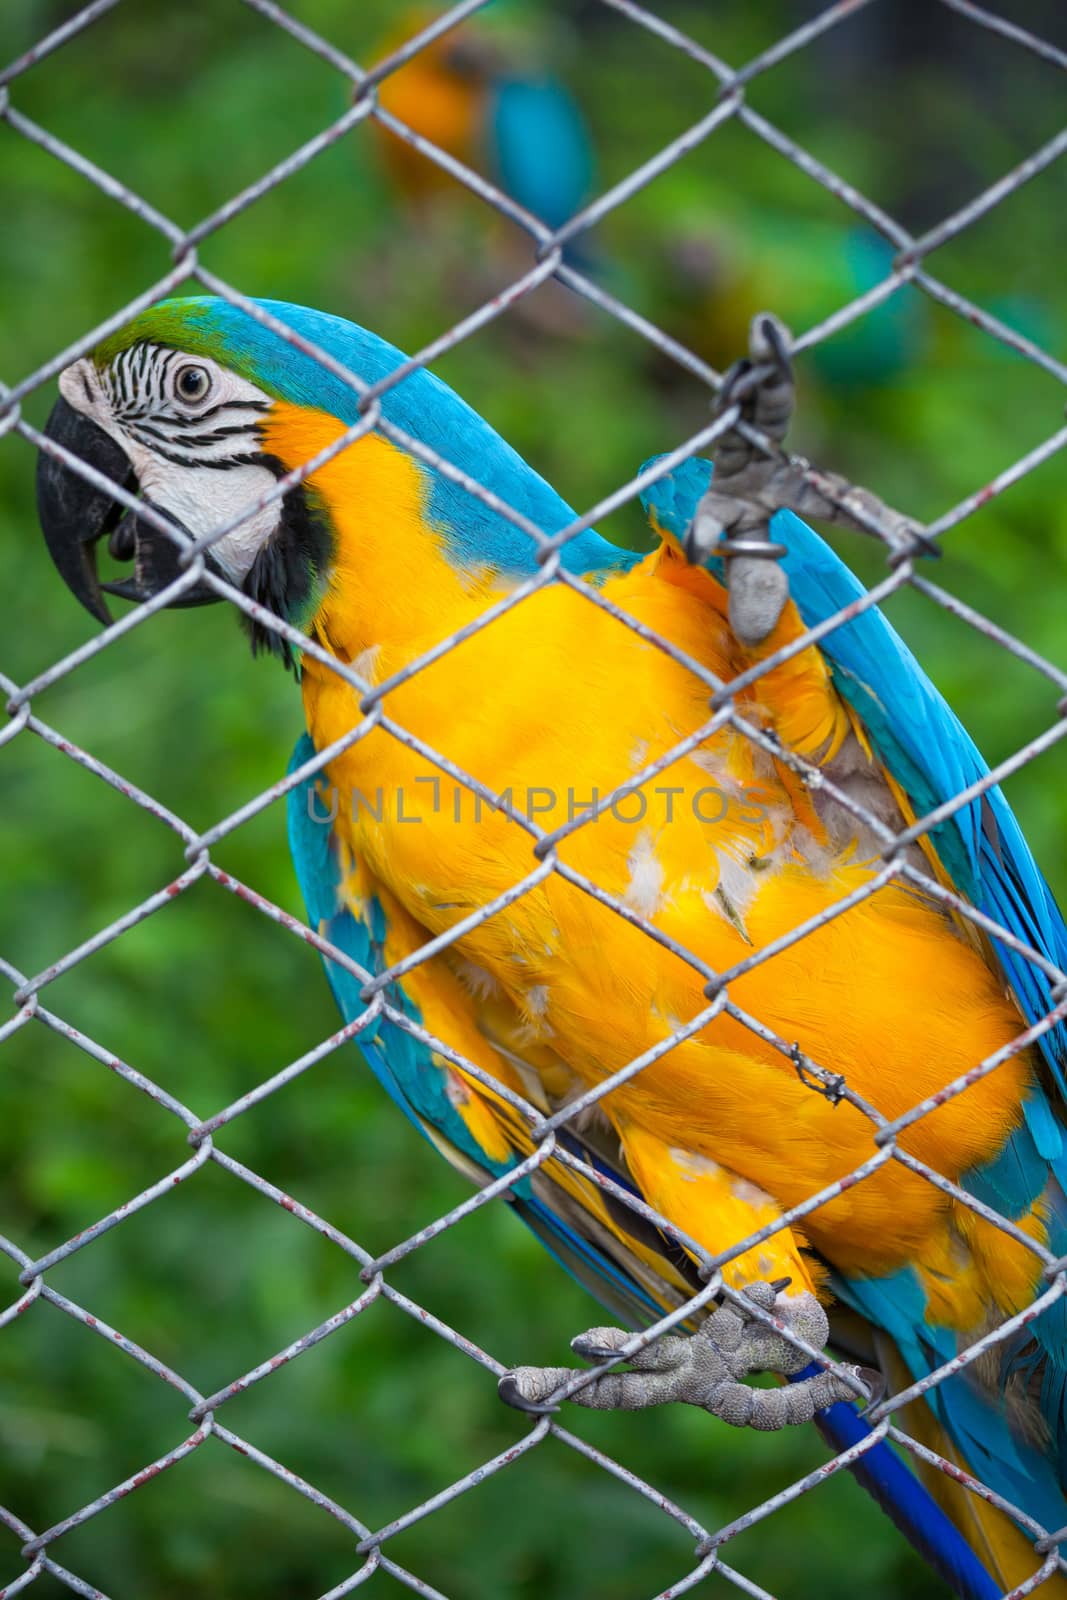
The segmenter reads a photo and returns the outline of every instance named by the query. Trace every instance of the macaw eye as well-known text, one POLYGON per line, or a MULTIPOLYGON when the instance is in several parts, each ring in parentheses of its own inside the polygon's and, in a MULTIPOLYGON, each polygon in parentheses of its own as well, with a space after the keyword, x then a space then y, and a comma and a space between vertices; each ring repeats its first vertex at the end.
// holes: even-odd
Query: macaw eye
POLYGON ((191 405, 206 399, 211 387, 211 376, 207 368, 199 365, 185 365, 177 371, 174 381, 175 395, 181 400, 191 405))

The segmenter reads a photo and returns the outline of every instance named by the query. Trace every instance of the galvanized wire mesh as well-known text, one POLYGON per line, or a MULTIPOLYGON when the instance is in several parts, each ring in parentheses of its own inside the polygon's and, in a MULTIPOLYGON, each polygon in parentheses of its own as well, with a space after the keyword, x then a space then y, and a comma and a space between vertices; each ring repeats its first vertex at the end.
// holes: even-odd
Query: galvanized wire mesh
MULTIPOLYGON (((227 1446, 342 1523, 353 1536, 353 1571, 322 1600, 356 1592, 379 1568, 419 1595, 441 1596, 428 1577, 408 1570, 390 1555, 393 1537, 552 1438, 586 1457, 678 1523, 696 1541, 697 1555, 665 1594, 680 1595, 714 1572, 751 1595, 766 1592, 728 1562, 730 1540, 885 1440, 964 1481, 971 1492, 1001 1507, 1034 1542, 1034 1574, 1013 1593, 1028 1593, 1061 1567, 1060 1537, 938 1457, 896 1423, 902 1406, 978 1357, 1067 1293, 1067 1268, 1017 1226, 900 1147, 900 1136, 936 1106, 930 1099, 891 1121, 812 1060, 799 1063, 812 1090, 846 1099, 871 1121, 871 1155, 855 1171, 714 1256, 573 1154, 556 1134, 615 1088, 725 1012, 790 1058, 793 1048, 731 1000, 734 980, 893 881, 915 884, 1031 962, 1051 980, 1057 1008, 937 1095, 937 1105, 961 1094, 1067 1017, 1067 974, 916 867, 904 848, 1063 737, 1067 723, 1059 718, 987 776, 896 836, 846 794, 839 797, 884 844, 884 865, 863 888, 726 972, 716 972, 557 856, 559 843, 720 729, 731 728, 780 755, 734 702, 740 689, 842 621, 843 613, 726 686, 661 638, 652 639, 704 680, 711 704, 706 725, 552 834, 393 720, 388 702, 395 690, 459 642, 453 636, 376 686, 207 569, 203 552, 244 520, 244 515, 186 548, 187 567, 175 584, 24 684, 1 677, 9 713, 0 744, 33 735, 163 822, 176 836, 173 881, 31 976, 0 960, 15 1006, 0 1038, 38 1025, 62 1035, 185 1128, 192 1154, 147 1187, 36 1260, 6 1237, 0 1246, 19 1269, 23 1294, 0 1315, 0 1324, 63 1313, 177 1392, 176 1417, 187 1413, 193 1429, 165 1454, 41 1531, 0 1507, 0 1518, 20 1545, 24 1567, 0 1595, 26 1592, 45 1574, 83 1597, 102 1593, 61 1562, 63 1537, 191 1454, 227 1446), (988 1333, 946 1366, 879 1404, 866 1440, 719 1528, 708 1528, 635 1472, 575 1435, 554 1415, 515 1423, 515 1444, 377 1529, 227 1426, 227 1404, 381 1301, 420 1323, 497 1377, 503 1365, 391 1283, 391 1268, 550 1160, 573 1168, 649 1219, 694 1255, 706 1273, 706 1288, 627 1346, 632 1353, 716 1297, 737 1297, 721 1278, 724 1264, 892 1162, 899 1162, 1010 1236, 1040 1259, 1045 1287, 1032 1306, 988 1333), (317 659, 358 691, 363 719, 336 745, 201 833, 41 719, 35 697, 201 580, 210 584, 248 616, 317 659), (215 864, 211 851, 221 840, 374 729, 384 730, 528 832, 530 874, 431 943, 381 973, 368 972, 264 896, 215 864), (561 1110, 547 1116, 407 1016, 390 998, 390 984, 556 873, 693 966, 706 985, 707 1005, 664 1042, 561 1110), (203 879, 248 902, 280 928, 348 969, 363 985, 364 1014, 230 1104, 202 1117, 48 1006, 49 984, 203 879), (526 1161, 378 1257, 224 1149, 228 1126, 383 1017, 510 1101, 529 1126, 536 1148, 526 1161), (49 1271, 210 1164, 264 1196, 358 1263, 365 1288, 350 1304, 209 1395, 51 1284, 49 1271)), ((560 552, 569 541, 740 421, 736 405, 553 536, 382 415, 380 401, 411 369, 431 362, 554 277, 716 391, 720 375, 564 256, 564 248, 726 123, 738 124, 892 243, 897 255, 883 280, 798 336, 796 352, 808 351, 910 285, 1067 385, 1067 366, 960 293, 935 272, 931 256, 1063 154, 1064 132, 918 237, 745 102, 748 84, 862 8, 866 0, 840 0, 737 69, 635 0, 601 0, 602 4, 695 62, 708 73, 711 108, 696 124, 554 231, 382 107, 375 92, 388 76, 430 42, 492 3, 464 0, 368 71, 272 0, 242 2, 328 64, 351 89, 351 108, 246 189, 188 231, 18 110, 19 75, 113 9, 119 0, 93 0, 0 74, 0 115, 12 130, 69 167, 167 241, 174 263, 160 280, 0 396, 0 433, 13 430, 94 480, 94 475, 24 420, 20 402, 140 311, 190 279, 242 309, 349 385, 359 399, 359 420, 326 451, 277 483, 259 506, 282 495, 354 440, 376 429, 513 523, 539 547, 539 572, 484 613, 465 635, 481 630, 549 584, 566 584, 629 629, 638 625, 599 591, 561 567, 560 552), (198 245, 352 129, 373 119, 528 235, 532 265, 506 288, 376 384, 342 367, 199 262, 198 245)), ((888 545, 889 572, 857 610, 912 586, 1067 692, 1067 673, 921 574, 897 520, 866 507, 858 518, 888 545)), ((1059 428, 923 528, 934 541, 1067 445, 1067 428, 1059 428)), ((940 0, 951 11, 1063 72, 1067 54, 1017 24, 965 0, 940 0)), ((14 1546, 3 1555, 5 1571, 18 1567, 14 1546)))

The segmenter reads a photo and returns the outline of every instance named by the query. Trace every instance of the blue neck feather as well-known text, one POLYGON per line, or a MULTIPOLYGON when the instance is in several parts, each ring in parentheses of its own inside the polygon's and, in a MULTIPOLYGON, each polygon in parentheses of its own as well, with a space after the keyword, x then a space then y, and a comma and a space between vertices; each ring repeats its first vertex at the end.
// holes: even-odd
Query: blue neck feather
MULTIPOLYGON (((484 486, 550 536, 574 520, 575 512, 478 414, 432 373, 419 369, 406 377, 381 400, 384 417, 484 486)), ((190 326, 210 334, 221 362, 234 367, 269 392, 291 404, 326 410, 348 426, 358 419, 358 394, 313 359, 288 345, 245 313, 220 299, 203 297, 185 300, 182 313, 190 326)), ((532 575, 537 569, 535 541, 518 527, 433 469, 424 468, 430 481, 429 511, 458 567, 489 566, 509 575, 532 575)), ((377 336, 339 317, 282 302, 259 300, 263 309, 321 348, 369 384, 381 380, 404 362, 403 353, 377 336)), ((588 530, 571 540, 561 552, 562 565, 571 572, 626 571, 641 558, 588 530)))

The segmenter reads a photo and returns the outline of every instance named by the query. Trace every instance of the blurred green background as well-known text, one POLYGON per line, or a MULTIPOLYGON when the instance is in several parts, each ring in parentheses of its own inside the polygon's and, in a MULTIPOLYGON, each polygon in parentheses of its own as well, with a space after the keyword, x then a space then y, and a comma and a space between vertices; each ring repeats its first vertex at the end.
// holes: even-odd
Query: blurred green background
MULTIPOLYGON (((12 104, 190 226, 343 111, 347 88, 331 69, 245 7, 223 0, 126 3, 12 85, 12 104)), ((753 83, 748 102, 919 232, 998 178, 1063 122, 1062 85, 1049 67, 922 1, 868 9, 753 83)), ((751 312, 770 305, 800 332, 869 285, 878 247, 840 204, 742 128, 729 124, 603 223, 593 241, 606 286, 719 366, 743 351, 751 312)), ((47 989, 48 1006, 206 1116, 332 1033, 336 1015, 315 954, 216 886, 202 883, 47 989)), ((1056 381, 910 289, 886 309, 799 363, 802 406, 794 443, 923 519, 935 517, 1059 428, 1064 396, 1056 381)), ((264 1359, 360 1293, 354 1262, 211 1164, 49 1275, 51 1281, 209 1392, 264 1359)), ((523 241, 459 190, 416 216, 391 187, 372 129, 361 127, 203 244, 202 261, 241 289, 348 314, 410 350, 435 335, 516 275, 523 241)), ((224 1421, 377 1527, 523 1436, 487 1374, 397 1309, 382 1303, 225 1409, 224 1421)), ((271 663, 253 663, 228 614, 162 614, 36 698, 37 714, 198 827, 209 827, 280 776, 301 723, 298 692, 271 663)), ((582 510, 707 420, 708 391, 628 330, 550 287, 437 363, 437 369, 582 510)), ((453 1599, 639 1600, 688 1571, 692 1546, 676 1525, 572 1452, 550 1443, 389 1543, 389 1552, 453 1599)), ((214 1443, 60 1542, 57 1557, 115 1600, 201 1594, 221 1600, 313 1600, 359 1566, 344 1527, 226 1448, 214 1443)), ((0 1084, 0 1228, 33 1255, 50 1249, 187 1158, 179 1124, 65 1039, 35 1024, 4 1043, 0 1084)), ((41 1303, 0 1337, 0 1501, 40 1530, 178 1443, 188 1433, 183 1400, 103 1341, 41 1303)), ((37 971, 177 875, 182 852, 171 832, 28 733, 1 749, 0 953, 26 973, 37 971)), ((466 1188, 409 1128, 347 1047, 225 1130, 220 1146, 378 1252, 462 1200, 466 1188)), ((0 125, 0 379, 12 385, 138 293, 168 268, 167 245, 112 200, 0 125)), ((599 189, 614 183, 710 109, 715 89, 703 69, 599 4, 503 3, 483 22, 505 57, 546 66, 570 87, 594 132, 599 189)), ((390 1281, 502 1360, 555 1362, 598 1311, 501 1207, 490 1206, 403 1262, 390 1281)), ((1067 469, 1058 457, 950 533, 934 578, 1054 659, 1063 652, 1067 469)), ((683 1408, 634 1419, 570 1413, 566 1425, 619 1457, 714 1528, 826 1459, 815 1432, 744 1436, 683 1408)), ((942 1592, 858 1488, 841 1476, 730 1544, 728 1559, 775 1594, 884 1597, 942 1592)), ((1053 168, 934 255, 932 270, 1064 359, 1063 177, 1053 168)), ((912 592, 894 600, 891 614, 993 762, 1056 718, 1052 685, 912 592)), ((1 671, 21 683, 91 636, 92 626, 56 581, 35 526, 32 449, 12 433, 0 440, 1 671)), ((661 0, 659 12, 738 65, 812 13, 811 4, 661 0)), ((1013 779, 1009 791, 1055 889, 1064 895, 1065 758, 1057 749, 1013 779)), ((225 840, 215 859, 284 907, 301 911, 276 806, 225 840)), ((293 13, 366 62, 407 9, 384 0, 293 0, 293 13)), ((74 9, 40 0, 5 0, 0 55, 12 58, 74 9)), ((844 536, 838 547, 869 580, 884 569, 872 543, 844 536)), ((1058 6, 1013 9, 1016 20, 1063 32, 1058 6)), ((632 505, 603 525, 623 543, 643 537, 632 505)), ((22 1570, 15 1538, 0 1534, 0 1583, 22 1570)), ((48 384, 24 408, 40 426, 55 396, 48 384)), ((17 1296, 16 1270, 0 1257, 0 1301, 17 1296)), ((402 1592, 380 1573, 370 1592, 402 1592)), ((46 1577, 34 1595, 66 1593, 46 1577)))

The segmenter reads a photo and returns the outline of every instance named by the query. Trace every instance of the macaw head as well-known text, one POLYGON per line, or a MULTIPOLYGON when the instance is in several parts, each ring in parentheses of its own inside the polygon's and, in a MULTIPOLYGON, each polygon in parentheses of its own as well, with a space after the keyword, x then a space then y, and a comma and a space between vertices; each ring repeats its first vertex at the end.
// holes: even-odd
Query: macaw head
MULTIPOLYGON (((101 621, 111 621, 104 592, 137 602, 155 597, 184 571, 182 548, 154 523, 160 516, 194 541, 222 534, 205 549, 206 568, 300 629, 320 632, 324 604, 350 604, 374 550, 396 548, 396 584, 420 580, 415 547, 419 543, 461 575, 525 574, 536 570, 536 545, 525 533, 406 447, 375 431, 351 444, 301 483, 277 494, 278 481, 313 459, 360 419, 360 391, 275 331, 222 299, 202 297, 160 303, 65 369, 46 435, 152 510, 152 519, 118 505, 112 493, 43 451, 38 464, 38 503, 43 532, 56 567, 75 596, 101 621), (96 546, 105 538, 113 557, 133 563, 131 575, 115 583, 99 581, 96 546)), ((473 410, 432 374, 416 368, 386 390, 381 400, 382 418, 497 494, 550 534, 572 520, 572 511, 473 410)), ((280 302, 259 301, 259 307, 369 385, 388 379, 405 361, 401 352, 369 332, 337 317, 280 302)), ((590 531, 565 547, 564 565, 587 572, 614 549, 590 531)), ((187 607, 219 598, 212 584, 201 580, 170 602, 187 607)), ((291 652, 278 635, 254 623, 253 642, 291 660, 291 652)))
MULTIPOLYGON (((306 621, 331 567, 335 542, 331 519, 317 494, 305 483, 260 504, 292 465, 271 448, 285 392, 277 362, 264 361, 251 338, 242 347, 225 333, 237 331, 231 309, 221 301, 187 300, 155 306, 60 374, 60 396, 47 425, 46 434, 195 541, 234 521, 236 526, 208 549, 204 561, 212 571, 289 620, 306 621)), ((42 452, 37 477, 39 515, 53 561, 73 593, 100 621, 111 621, 104 591, 135 602, 150 599, 181 576, 182 548, 148 519, 117 502, 105 488, 93 486, 60 461, 42 452), (101 583, 97 575, 97 544, 106 537, 112 556, 132 563, 132 573, 121 581, 101 583)), ((173 606, 196 606, 220 598, 215 588, 200 580, 173 599, 173 606)))

